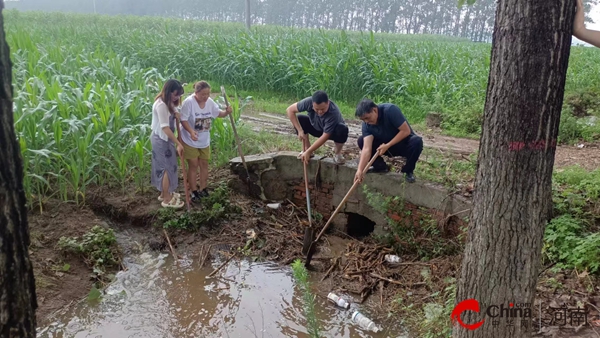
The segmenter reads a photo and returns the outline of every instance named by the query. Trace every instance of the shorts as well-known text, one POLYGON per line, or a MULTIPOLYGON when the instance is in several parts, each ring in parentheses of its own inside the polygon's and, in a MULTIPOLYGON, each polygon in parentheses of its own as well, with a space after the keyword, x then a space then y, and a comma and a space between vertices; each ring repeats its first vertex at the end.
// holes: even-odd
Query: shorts
POLYGON ((187 160, 199 158, 205 160, 210 160, 210 146, 209 146, 205 148, 198 148, 192 147, 188 145, 184 142, 182 142, 182 143, 184 150, 183 154, 183 158, 187 160))

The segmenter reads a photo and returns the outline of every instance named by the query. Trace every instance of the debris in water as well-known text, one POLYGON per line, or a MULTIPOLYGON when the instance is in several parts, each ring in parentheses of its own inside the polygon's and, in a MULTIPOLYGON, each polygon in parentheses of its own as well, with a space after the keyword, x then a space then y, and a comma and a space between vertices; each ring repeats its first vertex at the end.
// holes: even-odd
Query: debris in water
POLYGON ((369 330, 375 332, 377 332, 381 330, 381 328, 377 326, 374 322, 359 312, 355 311, 352 316, 352 320, 364 329, 369 330))
POLYGON ((351 304, 344 299, 337 295, 333 293, 329 293, 327 297, 327 298, 338 306, 345 309, 348 309, 350 305, 351 304))
POLYGON ((267 204, 267 205, 269 208, 277 210, 282 205, 279 203, 273 203, 271 204, 267 204))

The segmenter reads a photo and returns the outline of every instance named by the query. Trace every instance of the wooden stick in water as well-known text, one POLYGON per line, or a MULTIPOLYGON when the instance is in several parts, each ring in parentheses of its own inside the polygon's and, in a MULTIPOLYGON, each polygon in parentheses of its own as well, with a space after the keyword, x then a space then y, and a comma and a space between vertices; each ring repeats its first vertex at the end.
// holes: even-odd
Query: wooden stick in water
POLYGON ((206 277, 209 278, 211 277, 224 267, 224 266, 228 264, 231 259, 235 256, 235 253, 234 253, 222 264, 218 267, 206 277))
POLYGON ((174 258, 175 264, 178 264, 178 256, 176 254, 172 245, 169 237, 165 229, 163 229, 163 232, 166 238, 173 256, 174 258))

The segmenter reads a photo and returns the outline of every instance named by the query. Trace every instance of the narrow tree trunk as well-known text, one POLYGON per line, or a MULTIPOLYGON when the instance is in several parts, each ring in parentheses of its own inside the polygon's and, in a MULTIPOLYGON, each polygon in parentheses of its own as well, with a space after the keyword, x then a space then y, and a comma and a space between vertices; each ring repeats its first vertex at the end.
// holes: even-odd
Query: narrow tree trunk
POLYGON ((246 27, 249 31, 251 27, 251 13, 250 4, 250 0, 245 0, 245 11, 246 27))
MULTIPOLYGON (((470 298, 479 301, 479 312, 465 310, 460 318, 464 324, 474 324, 484 320, 481 326, 472 330, 457 323, 453 330, 453 337, 509 337, 514 338, 529 337, 532 331, 531 318, 525 318, 527 311, 521 310, 521 317, 510 318, 506 316, 493 318, 486 314, 488 306, 510 308, 510 303, 534 303, 544 229, 552 214, 551 182, 572 34, 575 0, 499 0, 494 30, 489 78, 475 187, 473 212, 469 225, 469 240, 466 247, 457 289, 457 304, 470 298), (527 328, 523 327, 522 320, 527 321, 527 328), (506 320, 513 320, 511 328, 506 320)), ((492 315, 499 314, 493 308, 492 315)))
POLYGON ((29 233, 27 219, 26 200, 23 188, 23 171, 19 145, 14 130, 12 90, 12 73, 9 47, 6 41, 2 11, 4 7, 4 1, 0 0, 0 80, 2 84, 0 88, 0 337, 36 337, 35 329, 36 325, 35 312, 37 305, 33 272, 28 252, 29 242, 29 233))

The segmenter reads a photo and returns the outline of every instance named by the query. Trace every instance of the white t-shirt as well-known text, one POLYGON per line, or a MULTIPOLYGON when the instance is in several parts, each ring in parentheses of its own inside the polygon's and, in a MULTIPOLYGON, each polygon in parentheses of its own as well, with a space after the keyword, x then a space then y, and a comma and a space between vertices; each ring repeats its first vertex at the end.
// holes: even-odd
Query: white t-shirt
POLYGON ((218 105, 210 97, 206 102, 204 108, 200 108, 200 107, 193 94, 192 94, 183 101, 181 111, 181 117, 182 121, 187 121, 197 134, 198 140, 194 142, 191 138, 191 136, 182 125, 181 128, 182 140, 189 146, 201 149, 210 146, 210 131, 213 119, 218 117, 220 110, 218 105))

